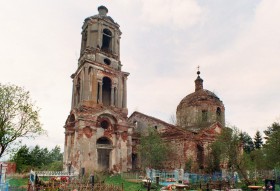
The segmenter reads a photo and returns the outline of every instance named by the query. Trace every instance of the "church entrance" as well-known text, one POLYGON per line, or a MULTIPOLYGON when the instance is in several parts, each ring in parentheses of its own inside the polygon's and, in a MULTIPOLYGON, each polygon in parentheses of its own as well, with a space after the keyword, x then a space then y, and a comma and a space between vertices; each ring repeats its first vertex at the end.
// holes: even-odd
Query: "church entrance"
POLYGON ((111 149, 98 149, 98 169, 101 171, 109 171, 109 167, 110 155, 111 149))
POLYGON ((102 137, 97 140, 97 144, 98 162, 98 170, 101 171, 109 171, 110 168, 111 152, 113 148, 111 142, 108 138, 104 137, 102 137))

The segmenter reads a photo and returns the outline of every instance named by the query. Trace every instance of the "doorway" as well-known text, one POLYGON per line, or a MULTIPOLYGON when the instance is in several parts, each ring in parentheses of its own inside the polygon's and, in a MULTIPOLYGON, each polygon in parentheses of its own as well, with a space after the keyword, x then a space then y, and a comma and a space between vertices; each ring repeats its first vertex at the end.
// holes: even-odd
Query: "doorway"
POLYGON ((109 149, 98 149, 98 169, 101 171, 109 171, 110 158, 110 154, 111 150, 109 149))

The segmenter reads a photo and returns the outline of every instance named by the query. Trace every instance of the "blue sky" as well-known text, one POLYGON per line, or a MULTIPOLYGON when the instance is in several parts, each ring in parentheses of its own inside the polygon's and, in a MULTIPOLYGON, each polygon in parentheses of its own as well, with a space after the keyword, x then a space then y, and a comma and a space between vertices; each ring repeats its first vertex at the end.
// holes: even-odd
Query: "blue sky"
POLYGON ((252 135, 258 130, 262 131, 273 122, 279 120, 280 114, 280 78, 279 74, 280 68, 280 1, 274 0, 215 0, 211 1, 199 0, 154 0, 150 1, 140 0, 108 0, 104 1, 74 0, 48 0, 43 1, 33 0, 24 1, 18 0, 0 1, 0 83, 12 83, 24 87, 30 91, 33 99, 41 110, 41 120, 48 133, 48 137, 41 137, 27 144, 38 144, 52 148, 57 144, 63 148, 64 138, 64 131, 63 126, 70 111, 71 100, 72 82, 70 75, 75 72, 80 49, 81 27, 83 22, 86 17, 97 14, 97 7, 104 4, 109 10, 108 14, 119 24, 122 32, 121 45, 121 59, 123 66, 123 70, 130 73, 128 81, 128 108, 130 114, 136 110, 169 122, 171 115, 175 115, 177 104, 188 94, 194 92, 194 83, 198 64, 201 69, 201 76, 204 80, 204 88, 216 93, 225 104, 226 112, 226 122, 252 135))

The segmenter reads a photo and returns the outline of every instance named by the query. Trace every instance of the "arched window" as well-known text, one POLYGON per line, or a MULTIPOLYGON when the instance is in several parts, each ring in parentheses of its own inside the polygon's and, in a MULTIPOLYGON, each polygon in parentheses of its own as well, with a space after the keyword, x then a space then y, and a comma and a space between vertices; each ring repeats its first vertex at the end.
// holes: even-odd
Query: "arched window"
POLYGON ((111 79, 107 77, 104 77, 102 81, 103 82, 102 89, 102 99, 103 105, 108 106, 110 105, 111 91, 111 79))
POLYGON ((102 137, 98 139, 96 143, 98 144, 102 144, 105 145, 103 144, 107 145, 111 145, 111 141, 107 138, 106 137, 102 137))
POLYGON ((216 111, 216 120, 221 122, 221 116, 222 112, 220 107, 218 107, 216 111))
POLYGON ((76 104, 80 102, 80 96, 81 82, 80 78, 78 78, 76 85, 76 92, 77 100, 76 104))
POLYGON ((103 32, 102 46, 101 48, 102 50, 110 52, 111 50, 111 46, 112 32, 108 29, 104 29, 103 32))

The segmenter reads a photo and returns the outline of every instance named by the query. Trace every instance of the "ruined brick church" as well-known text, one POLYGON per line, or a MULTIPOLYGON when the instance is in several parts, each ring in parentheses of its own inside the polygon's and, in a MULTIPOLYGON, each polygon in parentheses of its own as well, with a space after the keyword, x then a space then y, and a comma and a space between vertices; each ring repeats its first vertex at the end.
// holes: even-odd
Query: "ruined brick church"
POLYGON ((178 155, 178 160, 166 161, 166 168, 180 168, 188 161, 193 161, 192 166, 193 169, 202 169, 205 165, 205 158, 209 152, 208 145, 215 140, 216 135, 220 133, 225 124, 225 109, 221 100, 213 93, 203 88, 203 81, 198 70, 195 82, 195 91, 183 98, 177 107, 176 115, 177 125, 172 125, 154 117, 149 116, 139 112, 134 112, 128 118, 127 99, 127 80, 129 73, 122 71, 122 65, 120 59, 120 42, 121 34, 120 27, 109 15, 107 17, 108 9, 102 5, 98 9, 98 14, 85 19, 82 28, 82 35, 80 56, 77 69, 71 76, 73 83, 72 99, 71 110, 64 127, 65 131, 64 168, 77 172, 84 168, 89 173, 96 171, 109 171, 124 172, 137 169, 141 166, 140 158, 137 152, 137 144, 139 144, 139 132, 144 131, 148 128, 154 128, 159 132, 162 138, 172 144, 175 151, 178 155))

